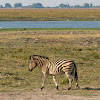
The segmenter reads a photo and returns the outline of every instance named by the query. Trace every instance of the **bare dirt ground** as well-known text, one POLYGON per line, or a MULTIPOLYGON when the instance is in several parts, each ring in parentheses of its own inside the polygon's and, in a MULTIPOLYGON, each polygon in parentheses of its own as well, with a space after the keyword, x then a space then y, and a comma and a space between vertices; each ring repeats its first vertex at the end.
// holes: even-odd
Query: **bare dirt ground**
POLYGON ((58 91, 56 90, 51 91, 50 89, 50 91, 46 89, 42 90, 42 91, 38 89, 33 90, 35 91, 31 91, 17 92, 1 92, 0 95, 0 100, 100 100, 100 95, 98 96, 91 96, 93 97, 89 96, 81 96, 67 95, 63 94, 65 95, 58 94, 54 94, 58 91))

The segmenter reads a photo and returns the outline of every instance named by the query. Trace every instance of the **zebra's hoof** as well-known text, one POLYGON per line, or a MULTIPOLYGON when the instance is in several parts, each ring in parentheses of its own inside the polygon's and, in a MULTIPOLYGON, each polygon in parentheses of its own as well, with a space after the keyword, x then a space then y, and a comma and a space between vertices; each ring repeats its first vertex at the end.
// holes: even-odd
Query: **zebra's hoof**
POLYGON ((75 88, 80 89, 80 87, 78 86, 75 88))
POLYGON ((41 91, 43 88, 45 87, 41 87, 41 91))
POLYGON ((68 90, 72 89, 70 88, 72 87, 68 88, 68 90))
POLYGON ((59 90, 59 87, 57 85, 56 89, 59 90))

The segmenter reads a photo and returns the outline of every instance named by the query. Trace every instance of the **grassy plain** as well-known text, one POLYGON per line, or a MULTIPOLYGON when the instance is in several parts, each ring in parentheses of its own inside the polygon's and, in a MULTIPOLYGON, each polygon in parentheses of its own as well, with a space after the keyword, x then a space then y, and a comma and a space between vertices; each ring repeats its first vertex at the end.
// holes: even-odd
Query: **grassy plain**
MULTIPOLYGON (((42 82, 42 74, 39 68, 34 69, 32 73, 28 71, 28 66, 30 62, 29 57, 30 55, 34 55, 35 54, 49 57, 52 60, 54 60, 71 59, 75 61, 78 69, 79 79, 80 90, 76 90, 73 83, 72 89, 71 91, 67 91, 68 83, 67 79, 65 75, 59 76, 57 76, 57 81, 60 87, 60 91, 55 91, 55 84, 53 83, 52 78, 53 77, 49 76, 46 82, 45 88, 43 91, 47 89, 48 93, 52 93, 49 91, 52 91, 54 96, 54 94, 62 94, 84 96, 100 96, 100 30, 85 30, 79 29, 81 30, 26 30, 6 31, 0 31, 0 92, 11 92, 20 91, 18 92, 27 91, 33 91, 33 93, 36 93, 36 89, 40 89, 42 82)), ((42 95, 44 92, 42 93, 41 91, 42 95)))
POLYGON ((36 21, 68 21, 66 20, 75 21, 83 21, 87 20, 92 21, 97 21, 99 20, 100 22, 100 9, 0 9, 0 21, 11 21, 16 20, 14 21, 18 20, 16 21, 20 20, 24 20, 27 21, 25 20, 36 21))

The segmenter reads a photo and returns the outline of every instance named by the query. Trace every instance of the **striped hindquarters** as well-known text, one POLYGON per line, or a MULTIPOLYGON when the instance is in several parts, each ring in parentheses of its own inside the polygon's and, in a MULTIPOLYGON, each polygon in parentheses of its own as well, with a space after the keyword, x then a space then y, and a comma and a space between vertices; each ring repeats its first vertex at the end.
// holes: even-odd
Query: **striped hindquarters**
POLYGON ((72 73, 72 71, 76 68, 75 63, 71 60, 62 60, 64 61, 60 61, 59 64, 58 62, 56 66, 58 70, 58 73, 64 71, 62 72, 72 73))
POLYGON ((73 62, 75 61, 69 60, 61 60, 63 61, 59 61, 53 62, 54 61, 49 61, 48 67, 49 69, 49 73, 52 74, 56 74, 54 75, 61 73, 65 73, 65 72, 69 74, 71 74, 75 71, 73 70, 77 70, 76 67, 75 63, 73 62))

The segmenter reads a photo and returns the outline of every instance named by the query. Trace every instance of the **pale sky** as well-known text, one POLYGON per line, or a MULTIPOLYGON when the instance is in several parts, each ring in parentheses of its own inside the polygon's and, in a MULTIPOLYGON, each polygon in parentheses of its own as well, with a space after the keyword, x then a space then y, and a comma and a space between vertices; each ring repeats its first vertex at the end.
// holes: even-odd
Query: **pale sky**
POLYGON ((62 3, 66 4, 75 5, 81 5, 81 6, 85 4, 83 3, 92 3, 94 5, 100 5, 100 0, 0 0, 0 5, 3 5, 4 7, 5 3, 9 3, 13 6, 15 3, 21 3, 24 5, 22 6, 32 5, 34 3, 42 3, 44 7, 45 6, 51 6, 52 7, 57 6, 62 3))

